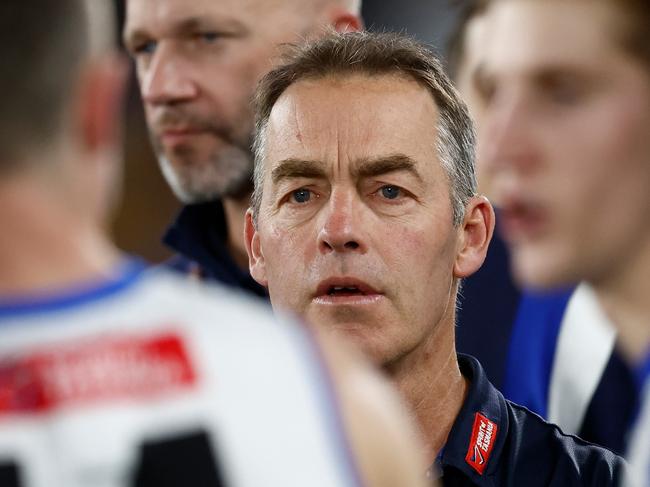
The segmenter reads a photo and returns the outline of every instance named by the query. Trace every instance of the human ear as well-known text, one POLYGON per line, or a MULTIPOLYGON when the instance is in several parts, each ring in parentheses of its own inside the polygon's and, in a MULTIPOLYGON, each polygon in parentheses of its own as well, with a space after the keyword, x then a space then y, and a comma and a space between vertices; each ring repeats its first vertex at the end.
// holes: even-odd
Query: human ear
POLYGON ((86 150, 93 152, 120 145, 120 117, 125 93, 128 74, 128 65, 123 56, 115 54, 104 56, 100 59, 90 62, 87 68, 81 73, 77 101, 77 118, 76 122, 81 139, 86 150))
POLYGON ((334 15, 332 19, 331 24, 335 31, 340 33, 353 32, 357 32, 363 30, 363 23, 360 17, 348 12, 342 11, 334 15))
POLYGON ((245 218, 245 227, 244 234, 247 252, 249 260, 249 270, 251 275, 260 285, 267 286, 268 281, 266 275, 265 261, 261 246, 260 238, 254 223, 252 209, 249 208, 246 213, 245 218))
POLYGON ((485 196, 475 196, 470 199, 466 206, 465 216, 461 225, 461 237, 454 267, 454 275, 458 278, 468 277, 477 271, 484 262, 493 233, 495 224, 495 214, 492 206, 485 196))

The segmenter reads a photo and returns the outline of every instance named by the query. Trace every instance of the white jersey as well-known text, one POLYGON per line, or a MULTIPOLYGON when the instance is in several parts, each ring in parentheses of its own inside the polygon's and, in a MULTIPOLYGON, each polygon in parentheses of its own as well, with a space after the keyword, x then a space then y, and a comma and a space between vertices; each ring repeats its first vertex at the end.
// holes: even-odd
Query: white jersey
POLYGON ((147 270, 131 261, 114 281, 54 297, 33 297, 0 301, 0 483, 1 487, 158 486, 275 486, 280 487, 359 486, 358 480, 327 374, 305 329, 276 323, 269 308, 221 288, 207 287, 161 269, 147 270))

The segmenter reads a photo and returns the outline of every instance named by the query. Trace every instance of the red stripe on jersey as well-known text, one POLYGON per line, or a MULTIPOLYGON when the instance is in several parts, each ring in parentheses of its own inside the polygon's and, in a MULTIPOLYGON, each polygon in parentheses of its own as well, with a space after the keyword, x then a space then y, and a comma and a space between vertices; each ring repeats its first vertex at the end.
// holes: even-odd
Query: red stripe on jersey
POLYGON ((0 414, 45 412, 57 408, 84 403, 133 398, 138 399, 148 398, 176 391, 193 385, 196 381, 196 376, 184 343, 180 337, 172 333, 154 335, 110 337, 75 343, 69 343, 15 358, 0 360, 0 414))

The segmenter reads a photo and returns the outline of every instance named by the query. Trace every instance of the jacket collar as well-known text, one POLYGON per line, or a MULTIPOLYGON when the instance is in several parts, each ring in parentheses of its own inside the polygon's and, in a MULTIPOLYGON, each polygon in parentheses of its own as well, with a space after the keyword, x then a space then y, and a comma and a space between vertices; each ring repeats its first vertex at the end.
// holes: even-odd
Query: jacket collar
POLYGON ((489 381, 479 362, 469 355, 458 354, 459 365, 462 375, 469 380, 469 388, 463 405, 453 425, 439 462, 443 470, 450 466, 461 471, 478 486, 494 486, 494 475, 498 469, 501 455, 508 435, 509 421, 505 398, 489 381))
POLYGON ((232 258, 227 246, 228 236, 228 227, 222 203, 217 200, 209 202, 187 205, 183 208, 172 225, 168 229, 163 239, 165 244, 183 256, 199 265, 201 275, 207 278, 217 280, 228 285, 245 289, 259 296, 267 296, 266 289, 254 281, 246 269, 241 269, 232 258))

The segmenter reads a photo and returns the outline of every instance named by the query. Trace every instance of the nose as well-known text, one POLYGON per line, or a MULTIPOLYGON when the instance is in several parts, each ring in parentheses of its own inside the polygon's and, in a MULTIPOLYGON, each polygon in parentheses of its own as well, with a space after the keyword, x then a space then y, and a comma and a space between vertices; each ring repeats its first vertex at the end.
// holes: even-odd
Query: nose
POLYGON ((478 148, 478 163, 488 175, 495 177, 502 173, 508 173, 512 172, 525 173, 532 171, 537 165, 539 160, 539 154, 535 147, 536 143, 535 112, 523 97, 515 95, 508 97, 504 96, 490 104, 483 112, 478 134, 479 141, 478 148))
POLYGON ((173 104, 191 100, 198 95, 199 88, 191 76, 191 67, 187 65, 183 57, 175 54, 172 46, 161 42, 150 63, 141 74, 141 90, 144 103, 156 105, 163 104, 173 104))
POLYGON ((363 228, 363 220, 360 216, 360 203, 354 194, 341 191, 339 192, 334 191, 325 209, 324 220, 318 236, 318 244, 320 252, 324 254, 333 253, 364 253, 367 249, 364 238, 362 238, 363 228))

